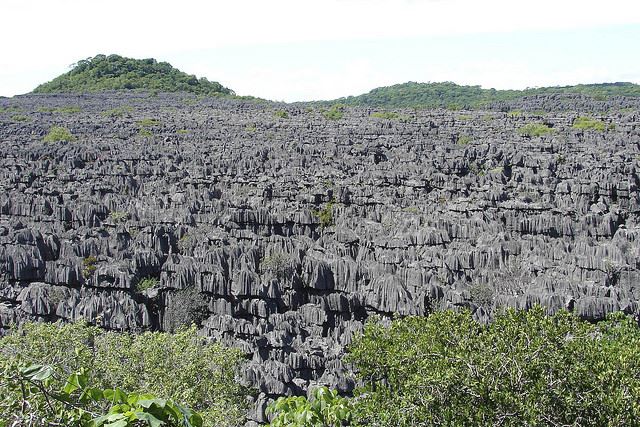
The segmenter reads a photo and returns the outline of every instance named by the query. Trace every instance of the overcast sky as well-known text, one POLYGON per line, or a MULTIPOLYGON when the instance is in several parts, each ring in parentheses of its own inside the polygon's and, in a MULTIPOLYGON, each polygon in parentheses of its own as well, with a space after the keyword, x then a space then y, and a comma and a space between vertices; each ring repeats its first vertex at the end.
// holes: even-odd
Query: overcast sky
POLYGON ((276 100, 293 101, 334 98, 363 93, 375 87, 410 81, 451 81, 501 89, 582 83, 621 81, 640 82, 640 0, 581 1, 565 0, 518 1, 514 0, 287 0, 172 1, 118 0, 100 1, 78 0, 1 0, 0 8, 0 95, 7 96, 28 92, 39 84, 69 70, 70 63, 101 53, 112 53, 139 58, 151 57, 168 62, 184 71, 217 81, 243 95, 252 95, 276 100))

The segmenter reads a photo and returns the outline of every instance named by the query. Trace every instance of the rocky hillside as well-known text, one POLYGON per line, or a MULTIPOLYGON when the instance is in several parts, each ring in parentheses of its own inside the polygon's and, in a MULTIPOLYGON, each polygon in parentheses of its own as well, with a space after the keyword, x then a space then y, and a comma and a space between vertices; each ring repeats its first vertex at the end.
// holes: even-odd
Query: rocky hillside
POLYGON ((330 114, 313 107, 277 105, 176 94, 101 93, 88 95, 32 95, 0 100, 0 328, 26 320, 85 319, 116 330, 172 329, 186 322, 199 321, 205 334, 243 349, 251 361, 243 376, 260 390, 253 419, 262 422, 265 402, 276 395, 299 393, 315 381, 348 390, 354 387, 340 358, 369 315, 424 314, 434 309, 467 307, 482 322, 498 307, 528 307, 540 303, 552 312, 566 307, 593 321, 615 310, 640 313, 640 193, 640 102, 632 98, 598 102, 584 97, 536 98, 505 106, 522 112, 501 113, 504 104, 487 111, 405 110, 386 113, 355 107, 330 114), (531 113, 541 105, 557 110, 549 113, 531 113))

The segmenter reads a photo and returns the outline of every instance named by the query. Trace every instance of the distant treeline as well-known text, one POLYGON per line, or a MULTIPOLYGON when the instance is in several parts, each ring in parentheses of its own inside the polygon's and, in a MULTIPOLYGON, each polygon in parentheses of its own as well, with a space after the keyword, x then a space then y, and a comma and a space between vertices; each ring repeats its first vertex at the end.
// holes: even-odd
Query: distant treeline
POLYGON ((146 59, 136 59, 128 58, 117 55, 97 55, 97 56, 77 62, 70 71, 57 77, 51 81, 43 84, 34 89, 33 93, 76 92, 93 92, 111 90, 129 90, 134 89, 164 92, 173 92, 182 91, 202 95, 234 95, 233 91, 217 83, 182 72, 166 62, 159 62, 152 58, 146 59))
POLYGON ((623 96, 640 97, 640 85, 624 82, 596 84, 584 84, 572 86, 533 88, 521 90, 506 90, 484 89, 479 86, 463 86, 451 82, 433 83, 424 83, 408 82, 401 84, 377 88, 365 94, 338 99, 330 102, 354 106, 365 106, 383 108, 445 108, 456 109, 481 107, 494 102, 511 101, 530 96, 556 94, 582 94, 598 100, 604 100, 613 96, 623 96))

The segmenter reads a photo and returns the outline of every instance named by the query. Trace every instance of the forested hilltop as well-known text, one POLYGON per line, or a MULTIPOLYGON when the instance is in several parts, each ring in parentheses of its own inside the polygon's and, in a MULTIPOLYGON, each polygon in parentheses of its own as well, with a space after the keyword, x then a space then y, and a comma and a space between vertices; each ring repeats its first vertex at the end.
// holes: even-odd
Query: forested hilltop
POLYGON ((57 77, 51 81, 40 85, 34 89, 33 93, 80 92, 95 92, 109 90, 123 90, 140 89, 165 92, 176 92, 181 91, 204 95, 234 95, 233 91, 216 82, 212 82, 203 77, 199 78, 181 71, 166 62, 159 62, 152 58, 144 59, 138 59, 128 58, 117 55, 96 55, 95 57, 82 60, 76 63, 70 71, 57 77))
POLYGON ((596 84, 583 84, 572 86, 560 86, 524 89, 525 90, 506 90, 484 89, 477 85, 471 86, 459 85, 451 82, 431 83, 425 83, 407 82, 402 84, 376 88, 365 94, 347 97, 331 101, 353 106, 362 106, 396 108, 448 108, 453 109, 482 107, 496 102, 517 100, 526 97, 538 95, 569 94, 584 95, 599 100, 604 100, 613 96, 619 96, 640 97, 640 85, 624 82, 596 84))

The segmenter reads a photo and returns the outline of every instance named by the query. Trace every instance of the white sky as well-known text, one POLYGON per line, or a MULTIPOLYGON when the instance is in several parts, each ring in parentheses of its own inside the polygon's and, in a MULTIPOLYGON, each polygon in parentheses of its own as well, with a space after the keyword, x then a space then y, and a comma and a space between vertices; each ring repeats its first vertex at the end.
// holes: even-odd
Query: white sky
POLYGON ((0 95, 9 96, 30 91, 37 85, 67 71, 70 64, 99 53, 113 53, 139 58, 152 57, 169 62, 186 72, 218 81, 239 93, 289 101, 332 98, 365 92, 377 86, 408 81, 444 81, 503 88, 625 80, 640 83, 640 0, 583 1, 563 0, 512 1, 500 0, 321 0, 150 1, 32 0, 1 0, 0 12, 0 95))

